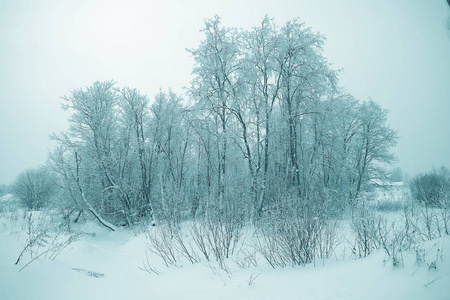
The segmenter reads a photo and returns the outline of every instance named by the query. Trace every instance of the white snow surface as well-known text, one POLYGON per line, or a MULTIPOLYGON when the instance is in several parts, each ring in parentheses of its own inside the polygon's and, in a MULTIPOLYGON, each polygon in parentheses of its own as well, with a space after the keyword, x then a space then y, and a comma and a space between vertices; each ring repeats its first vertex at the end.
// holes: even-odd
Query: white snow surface
POLYGON ((160 275, 147 273, 139 268, 143 266, 147 239, 144 234, 135 235, 124 229, 112 233, 92 223, 86 224, 88 230, 96 236, 86 235, 71 244, 58 256, 53 260, 43 258, 35 261, 19 272, 22 267, 30 260, 30 254, 26 253, 18 265, 14 264, 22 249, 26 238, 22 218, 15 221, 0 217, 0 300, 25 299, 65 300, 74 299, 196 299, 365 299, 410 299, 450 299, 450 242, 449 236, 423 243, 423 247, 427 252, 426 262, 417 263, 415 253, 409 252, 404 254, 405 266, 393 268, 391 263, 383 263, 385 257, 384 252, 380 250, 363 259, 336 257, 325 262, 321 261, 302 267, 289 267, 273 269, 261 259, 260 266, 242 269, 231 259, 227 261, 231 275, 219 268, 217 264, 204 261, 194 264, 182 260, 177 266, 166 267, 158 256, 150 253, 149 258, 153 266, 159 271, 160 275), (437 269, 430 269, 426 263, 436 259, 437 249, 441 249, 442 259, 437 260, 437 269), (250 278, 255 278, 254 282, 249 286, 250 278), (100 276, 88 276, 95 274, 100 276))

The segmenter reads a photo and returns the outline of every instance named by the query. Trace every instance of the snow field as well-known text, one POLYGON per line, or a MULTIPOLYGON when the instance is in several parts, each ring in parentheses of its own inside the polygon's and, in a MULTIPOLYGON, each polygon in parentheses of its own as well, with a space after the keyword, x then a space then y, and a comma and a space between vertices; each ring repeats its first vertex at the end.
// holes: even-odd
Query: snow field
MULTIPOLYGON (((383 249, 378 249, 365 258, 356 258, 346 242, 351 234, 350 226, 345 226, 347 220, 342 221, 338 247, 333 257, 302 266, 278 268, 274 269, 257 254, 257 267, 249 264, 244 268, 242 258, 253 251, 251 242, 252 228, 244 228, 244 237, 237 247, 238 251, 225 261, 225 270, 213 259, 209 262, 202 258, 194 265, 177 253, 177 262, 167 267, 159 256, 148 250, 149 239, 142 233, 136 235, 127 230, 111 232, 89 221, 76 229, 90 234, 82 235, 63 250, 53 260, 42 257, 34 261, 19 272, 22 267, 32 259, 29 252, 25 253, 18 265, 14 264, 27 241, 27 220, 20 214, 4 213, 0 220, 0 299, 179 299, 368 299, 450 299, 450 253, 447 236, 418 243, 415 250, 402 252, 403 265, 395 268, 383 249), (152 266, 159 274, 142 271, 147 255, 152 266)), ((190 238, 186 227, 181 230, 184 237, 190 238)), ((42 246, 37 251, 41 253, 47 248, 42 246)), ((65 240, 68 236, 60 235, 59 240, 65 240)))

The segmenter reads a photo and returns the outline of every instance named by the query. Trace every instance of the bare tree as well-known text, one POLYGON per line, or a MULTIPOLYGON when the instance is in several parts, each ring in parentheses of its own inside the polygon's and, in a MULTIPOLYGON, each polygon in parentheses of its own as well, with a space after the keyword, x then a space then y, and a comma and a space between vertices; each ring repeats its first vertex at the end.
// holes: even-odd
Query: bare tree
POLYGON ((244 144, 243 153, 247 161, 251 178, 252 218, 260 218, 266 198, 266 189, 269 164, 270 124, 275 102, 278 98, 281 86, 281 78, 283 65, 278 63, 276 59, 279 51, 279 39, 274 22, 266 16, 262 21, 260 26, 254 28, 249 32, 244 34, 245 42, 245 49, 241 74, 246 87, 241 98, 246 101, 235 101, 232 111, 236 116, 242 130, 241 138, 244 144))
POLYGON ((397 133, 386 125, 387 117, 387 111, 383 109, 373 101, 370 100, 359 105, 358 114, 359 128, 357 134, 357 143, 354 150, 354 175, 351 182, 356 185, 353 197, 357 197, 360 192, 363 185, 375 179, 386 179, 387 172, 383 165, 393 162, 395 157, 390 150, 397 142, 397 133))
POLYGON ((126 123, 132 130, 134 134, 135 148, 136 148, 139 165, 139 177, 140 187, 136 187, 138 190, 138 194, 143 198, 143 202, 140 208, 139 215, 141 217, 148 215, 154 225, 153 206, 151 197, 152 175, 151 177, 153 160, 150 154, 150 150, 146 142, 145 126, 149 119, 148 104, 148 99, 139 93, 136 89, 125 88, 119 91, 122 97, 121 102, 122 113, 126 123))

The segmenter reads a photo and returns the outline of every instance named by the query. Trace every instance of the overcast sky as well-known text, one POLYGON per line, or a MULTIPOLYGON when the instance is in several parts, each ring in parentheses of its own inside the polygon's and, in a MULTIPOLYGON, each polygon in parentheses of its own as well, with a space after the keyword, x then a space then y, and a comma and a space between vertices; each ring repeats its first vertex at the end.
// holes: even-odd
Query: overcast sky
POLYGON ((22 170, 45 163, 48 151, 54 146, 47 136, 67 128, 67 115, 60 109, 61 97, 74 89, 91 85, 94 81, 114 79, 120 87, 134 87, 152 97, 161 89, 170 88, 181 94, 183 86, 188 86, 193 61, 185 49, 196 47, 202 37, 199 32, 205 19, 220 15, 225 26, 249 29, 258 24, 266 13, 280 26, 295 17, 327 37, 325 55, 336 69, 343 69, 341 84, 357 98, 365 100, 370 97, 389 110, 389 122, 399 133, 400 139, 395 151, 399 159, 398 166, 411 175, 444 165, 450 168, 450 38, 449 21, 450 11, 446 0, 339 0, 219 1, 208 0, 132 1, 17 1, 0 0, 0 184, 10 184, 22 170))

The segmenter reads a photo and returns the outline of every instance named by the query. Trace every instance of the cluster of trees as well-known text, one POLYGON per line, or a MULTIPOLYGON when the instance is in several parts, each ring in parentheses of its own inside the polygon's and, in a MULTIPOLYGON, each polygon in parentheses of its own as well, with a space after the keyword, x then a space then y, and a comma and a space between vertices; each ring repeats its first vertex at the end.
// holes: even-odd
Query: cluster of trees
POLYGON ((122 225, 130 226, 142 220, 179 220, 215 212, 238 212, 254 222, 264 215, 286 209, 286 201, 304 207, 305 203, 334 204, 339 205, 356 201, 360 193, 371 180, 387 176, 383 166, 395 159, 389 150, 397 141, 396 132, 386 124, 387 111, 371 100, 362 102, 355 99, 338 86, 338 72, 332 69, 323 56, 324 37, 296 21, 291 21, 279 28, 267 17, 256 27, 247 31, 224 27, 217 17, 206 21, 203 29, 204 39, 197 48, 189 50, 195 61, 191 85, 186 96, 182 97, 172 92, 160 92, 152 101, 135 89, 116 87, 114 81, 97 82, 87 88, 74 90, 64 100, 64 109, 71 113, 69 131, 52 136, 59 144, 50 156, 49 165, 58 176, 59 200, 72 207, 72 212, 91 211, 105 226, 122 225))

